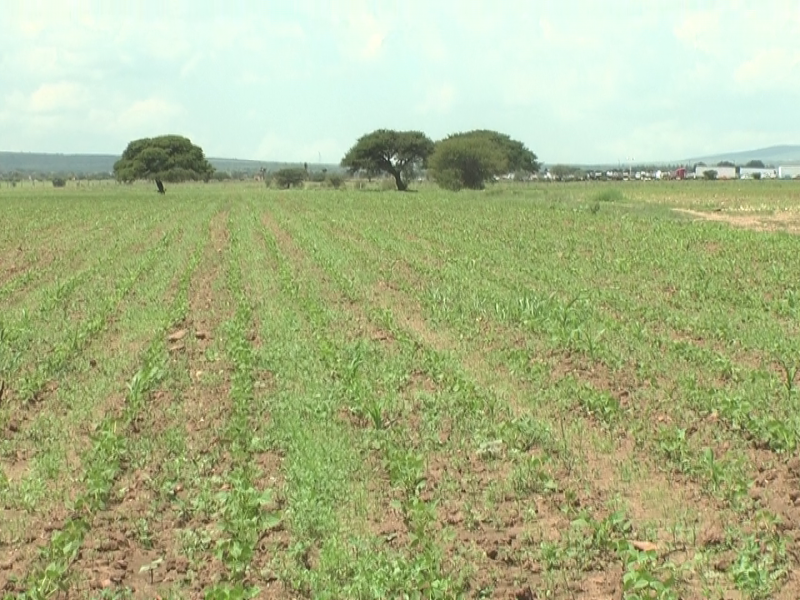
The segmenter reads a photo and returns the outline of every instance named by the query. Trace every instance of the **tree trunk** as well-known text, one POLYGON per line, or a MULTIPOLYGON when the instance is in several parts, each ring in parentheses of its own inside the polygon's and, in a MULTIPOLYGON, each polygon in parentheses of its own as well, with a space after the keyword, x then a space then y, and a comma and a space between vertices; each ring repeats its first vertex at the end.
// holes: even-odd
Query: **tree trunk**
POLYGON ((395 178, 398 191, 407 191, 408 185, 402 180, 400 171, 394 170, 390 172, 395 178))

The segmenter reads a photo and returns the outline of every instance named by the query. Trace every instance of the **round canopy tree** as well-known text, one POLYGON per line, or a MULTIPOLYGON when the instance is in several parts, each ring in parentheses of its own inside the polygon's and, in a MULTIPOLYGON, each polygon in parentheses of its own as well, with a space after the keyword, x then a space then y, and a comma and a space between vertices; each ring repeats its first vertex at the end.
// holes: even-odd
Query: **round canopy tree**
POLYGON ((536 173, 540 167, 536 155, 521 142, 512 139, 507 135, 488 130, 476 130, 468 132, 453 134, 436 143, 434 153, 430 156, 429 164, 431 176, 439 185, 447 189, 458 190, 463 188, 476 189, 483 189, 485 182, 495 176, 509 172, 517 172, 536 173))
POLYGON ((429 161, 429 173, 434 181, 443 188, 454 191, 464 188, 475 189, 483 189, 485 181, 494 175, 506 171, 508 163, 503 153, 498 146, 483 138, 451 137, 437 143, 435 150, 429 161))
POLYGON ((175 135, 165 135, 157 137, 140 139, 130 142, 120 158, 113 166, 115 176, 119 181, 129 182, 138 179, 151 179, 172 182, 191 180, 199 180, 208 181, 215 169, 206 159, 202 148, 194 144, 186 137, 175 135))
POLYGON ((341 166, 347 168, 351 174, 361 171, 373 176, 384 171, 394 177, 398 191, 407 191, 408 183, 415 170, 425 166, 428 157, 433 152, 434 144, 424 133, 417 131, 399 131, 380 129, 361 137, 341 161, 341 166))

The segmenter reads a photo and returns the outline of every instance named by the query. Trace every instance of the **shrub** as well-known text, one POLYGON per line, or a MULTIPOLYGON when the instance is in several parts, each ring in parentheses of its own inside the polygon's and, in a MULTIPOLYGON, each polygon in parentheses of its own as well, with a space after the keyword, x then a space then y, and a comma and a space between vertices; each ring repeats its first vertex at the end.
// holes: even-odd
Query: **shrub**
POLYGON ((718 172, 715 170, 705 170, 703 173, 703 177, 707 180, 716 180, 717 178, 718 172))
POLYGON ((274 173, 273 179, 278 186, 278 187, 287 189, 293 186, 298 187, 307 179, 307 172, 302 168, 283 168, 274 173))
POLYGON ((327 176, 327 181, 328 185, 329 185, 335 189, 338 189, 344 185, 344 178, 341 174, 337 173, 332 173, 327 176))
POLYGON ((55 177, 57 178, 53 178, 52 183, 54 187, 65 187, 66 185, 66 179, 59 177, 55 177))

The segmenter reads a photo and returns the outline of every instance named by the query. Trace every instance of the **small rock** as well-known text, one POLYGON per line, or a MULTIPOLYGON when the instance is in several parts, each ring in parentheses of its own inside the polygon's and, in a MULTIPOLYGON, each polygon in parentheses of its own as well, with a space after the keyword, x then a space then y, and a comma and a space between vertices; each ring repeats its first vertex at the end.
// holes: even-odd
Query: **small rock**
POLYGON ((521 589, 515 593, 515 600, 536 600, 538 597, 532 590, 530 586, 521 589))
POLYGON ((701 546, 705 547, 721 545, 725 540, 725 534, 721 527, 717 525, 713 525, 701 533, 699 539, 701 546))
MULTIPOLYGON (((102 542, 98 546, 98 550, 105 552, 110 552, 119 550, 119 545, 116 541, 112 540, 107 540, 102 542)), ((107 562, 104 564, 108 564, 107 562)))
POLYGON ((189 566, 189 560, 183 557, 179 557, 175 559, 174 566, 175 571, 180 574, 184 574, 188 572, 189 566))
POLYGON ((497 549, 493 549, 487 552, 488 559, 489 558, 492 560, 496 560, 498 556, 498 552, 497 549))
POLYGON ((204 340, 209 339, 210 336, 209 336, 208 332, 204 331, 196 331, 195 334, 196 339, 200 340, 204 340))
POLYGON ((169 335, 168 340, 170 342, 176 342, 184 338, 187 332, 185 329, 184 329, 173 333, 169 335))
POLYGON ((452 525, 456 525, 463 522, 464 518, 461 512, 455 512, 449 516, 447 520, 448 524, 452 525))
POLYGON ((94 359, 90 359, 89 363, 92 368, 96 367, 97 365, 97 361, 94 359))
POLYGON ((103 589, 107 589, 112 587, 113 583, 111 579, 105 579, 100 582, 100 587, 103 589))
POLYGON ((179 343, 173 345, 168 348, 169 352, 176 352, 184 349, 185 345, 183 343, 179 343))
POLYGON ((9 560, 1 563, 0 564, 0 570, 6 571, 11 569, 13 565, 13 560, 9 560))
POLYGON ((656 544, 646 541, 632 541, 631 543, 633 547, 640 551, 647 552, 654 551, 658 550, 658 546, 656 544))
POLYGON ((733 563, 733 558, 727 553, 720 556, 716 561, 714 565, 715 570, 719 572, 727 572, 730 568, 733 563))

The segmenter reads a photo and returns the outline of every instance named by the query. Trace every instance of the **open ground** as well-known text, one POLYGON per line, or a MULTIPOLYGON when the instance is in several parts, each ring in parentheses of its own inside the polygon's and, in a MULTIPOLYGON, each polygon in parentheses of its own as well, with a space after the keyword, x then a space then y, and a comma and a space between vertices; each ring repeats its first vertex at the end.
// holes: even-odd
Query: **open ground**
POLYGON ((588 599, 800 598, 800 409, 800 236, 800 187, 792 182, 666 183, 512 185, 456 195, 425 187, 417 193, 317 189, 280 191, 244 184, 175 185, 162 197, 150 185, 0 189, 0 591, 11 598, 540 598, 588 599))

